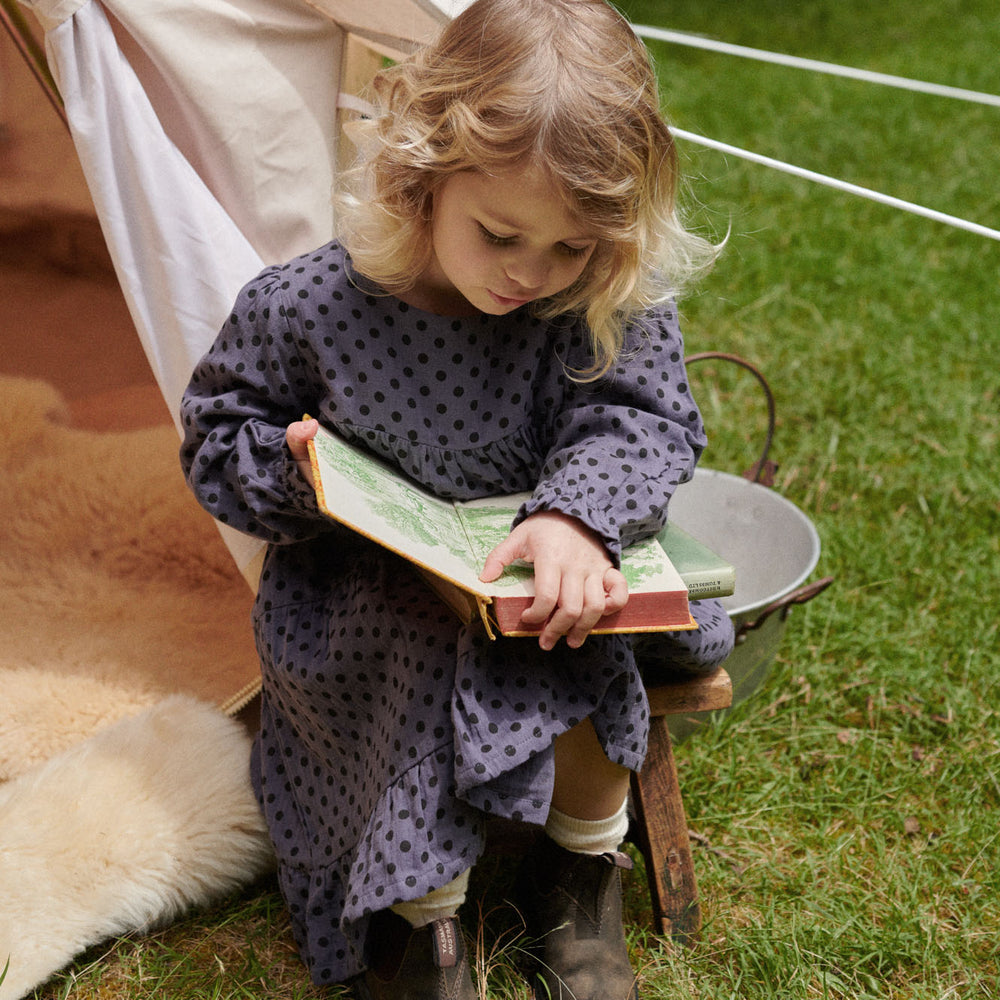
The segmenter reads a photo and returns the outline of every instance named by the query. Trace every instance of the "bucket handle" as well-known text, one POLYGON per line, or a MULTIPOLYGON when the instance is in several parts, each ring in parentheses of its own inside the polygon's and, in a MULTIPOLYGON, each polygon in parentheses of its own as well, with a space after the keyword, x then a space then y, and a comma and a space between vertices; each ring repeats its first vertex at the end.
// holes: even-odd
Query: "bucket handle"
POLYGON ((743 475, 753 482, 772 487, 777 469, 776 463, 768 461, 776 423, 776 410, 774 396, 768 381, 759 369, 741 356, 724 352, 708 351, 693 354, 685 358, 686 365, 706 360, 724 360, 735 364, 747 370, 755 377, 762 388, 767 402, 768 426, 760 457, 743 475))
POLYGON ((834 582, 834 577, 828 576, 818 580, 801 586, 766 606, 753 621, 742 623, 737 630, 737 642, 747 633, 760 628, 770 616, 776 613, 786 615, 791 606, 805 604, 821 593, 834 582))
MULTIPOLYGON (((685 363, 689 364, 707 360, 721 360, 733 363, 747 370, 755 377, 762 389, 766 398, 768 423, 766 435, 759 459, 743 474, 744 478, 767 487, 773 487, 777 464, 768 458, 772 443, 776 424, 776 409, 774 396, 768 381, 759 369, 741 356, 727 352, 707 351, 693 354, 685 358, 685 363)), ((793 605, 806 603, 827 589, 834 581, 834 576, 828 576, 814 582, 802 585, 763 608, 754 620, 742 623, 737 627, 736 642, 741 641, 748 632, 761 628, 768 618, 777 613, 786 616, 793 605)))

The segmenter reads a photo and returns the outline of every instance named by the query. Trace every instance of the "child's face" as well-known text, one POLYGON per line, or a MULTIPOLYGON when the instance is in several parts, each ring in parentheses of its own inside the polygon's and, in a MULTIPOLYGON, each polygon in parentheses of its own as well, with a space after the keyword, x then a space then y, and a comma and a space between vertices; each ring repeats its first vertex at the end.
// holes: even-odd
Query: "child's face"
POLYGON ((418 281, 416 293, 435 310, 453 314, 477 311, 500 316, 536 299, 549 297, 571 285, 583 272, 597 244, 597 237, 569 210, 558 189, 544 172, 534 167, 520 167, 493 176, 471 171, 454 174, 434 193, 432 225, 433 256, 431 264, 418 281))

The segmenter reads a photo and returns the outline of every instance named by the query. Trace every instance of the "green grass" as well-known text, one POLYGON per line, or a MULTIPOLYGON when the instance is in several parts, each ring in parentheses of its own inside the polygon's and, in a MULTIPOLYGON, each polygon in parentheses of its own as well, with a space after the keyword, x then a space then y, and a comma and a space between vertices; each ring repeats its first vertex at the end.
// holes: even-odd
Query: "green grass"
MULTIPOLYGON (((835 575, 835 586, 793 615, 767 686, 729 716, 711 722, 678 750, 706 922, 700 944, 679 952, 643 930, 649 907, 639 879, 630 890, 630 935, 648 998, 690 1000, 850 998, 968 1000, 995 996, 1000 978, 1000 705, 997 611, 1000 606, 1000 363, 1000 247, 992 241, 686 145, 693 223, 717 237, 731 229, 727 250, 713 274, 683 303, 689 350, 734 350, 763 368, 777 396, 777 488, 812 517, 824 544, 818 573, 835 575)), ((666 107, 677 125, 993 226, 1000 227, 1000 111, 656 44, 666 107)), ((730 41, 1000 94, 1000 20, 987 0, 944 0, 928 5, 820 0, 811 3, 634 0, 623 5, 633 20, 712 35, 730 41)), ((280 902, 270 884, 152 936, 96 949, 37 998, 318 997, 295 958, 280 902)), ((713 434, 705 464, 736 473, 751 464, 759 447, 764 407, 752 379, 718 365, 705 365, 692 376, 713 434)), ((493 998, 519 995, 507 958, 510 946, 490 916, 484 947, 494 950, 488 990, 493 998)))
MULTIPOLYGON (((732 225, 728 250, 714 273, 685 305, 689 350, 734 350, 760 365, 771 382, 778 401, 778 489, 811 515, 824 543, 820 572, 837 576, 835 587, 793 616, 775 669, 764 691, 680 749, 690 824, 705 841, 696 852, 707 924, 702 944, 662 965, 663 997, 837 997, 995 997, 1000 976, 998 907, 1000 724, 997 713, 1000 498, 996 472, 1000 426, 1000 368, 996 360, 1000 248, 994 242, 686 145, 699 225, 719 234, 732 225)), ((678 126, 993 226, 1000 226, 994 171, 1000 111, 656 44, 666 104, 678 126)), ((998 21, 987 4, 896 5, 639 2, 625 4, 633 20, 650 23, 669 9, 670 26, 745 44, 1000 94, 1000 66, 987 54, 1000 40, 998 21)), ((732 472, 750 465, 763 411, 753 382, 722 369, 693 377, 715 435, 705 463, 732 472)))

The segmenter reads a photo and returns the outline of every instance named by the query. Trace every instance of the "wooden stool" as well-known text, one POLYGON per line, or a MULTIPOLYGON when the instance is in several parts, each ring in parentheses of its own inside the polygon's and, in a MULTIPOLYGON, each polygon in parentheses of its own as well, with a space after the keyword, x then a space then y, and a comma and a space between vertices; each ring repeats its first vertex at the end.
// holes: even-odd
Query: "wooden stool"
POLYGON ((695 713, 727 708, 732 704, 732 682, 725 669, 721 668, 710 675, 647 688, 651 712, 649 742, 646 760, 641 773, 632 775, 632 798, 637 827, 635 841, 645 859, 655 930, 682 943, 692 942, 700 927, 700 910, 686 817, 666 717, 671 715, 695 713))

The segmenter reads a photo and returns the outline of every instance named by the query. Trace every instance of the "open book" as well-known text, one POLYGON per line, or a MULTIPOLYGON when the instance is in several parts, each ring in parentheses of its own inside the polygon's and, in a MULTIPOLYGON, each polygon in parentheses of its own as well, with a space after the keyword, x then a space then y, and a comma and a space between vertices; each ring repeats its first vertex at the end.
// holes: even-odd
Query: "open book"
MULTIPOLYGON (((463 502, 440 499, 370 453, 321 427, 309 450, 319 508, 328 516, 409 560, 421 570, 432 587, 466 623, 480 616, 491 638, 498 631, 505 636, 536 635, 542 627, 526 625, 519 619, 534 598, 532 566, 519 562, 507 567, 499 579, 487 584, 478 579, 488 553, 507 536, 516 513, 529 494, 523 493, 463 502)), ((688 588, 656 538, 630 545, 623 554, 621 567, 631 595, 624 610, 600 620, 593 632, 658 632, 697 628, 688 607, 688 588)), ((678 540, 685 550, 684 558, 697 569, 699 561, 690 548, 700 544, 686 535, 678 540)))

